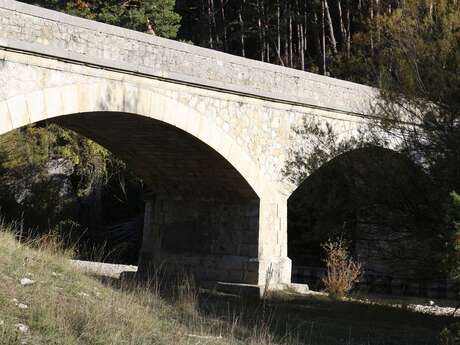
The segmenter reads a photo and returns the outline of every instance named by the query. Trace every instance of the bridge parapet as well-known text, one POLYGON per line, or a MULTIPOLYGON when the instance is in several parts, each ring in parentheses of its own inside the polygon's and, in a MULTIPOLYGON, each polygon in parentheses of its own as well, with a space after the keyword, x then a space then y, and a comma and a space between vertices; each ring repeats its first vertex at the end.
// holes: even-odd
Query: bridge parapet
POLYGON ((146 75, 220 90, 288 103, 328 109, 332 109, 336 112, 362 114, 367 112, 369 102, 375 94, 374 89, 361 85, 297 70, 260 62, 145 34, 60 13, 10 0, 0 0, 0 46, 7 48, 47 55, 58 58, 146 75))

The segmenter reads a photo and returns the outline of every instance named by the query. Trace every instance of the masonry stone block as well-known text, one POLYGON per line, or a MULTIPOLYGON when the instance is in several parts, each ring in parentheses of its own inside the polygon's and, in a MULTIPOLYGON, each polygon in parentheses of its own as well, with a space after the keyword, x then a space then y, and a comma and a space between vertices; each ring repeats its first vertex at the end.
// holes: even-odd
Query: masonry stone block
POLYGON ((137 109, 136 109, 135 113, 140 115, 149 116, 150 114, 150 109, 152 93, 151 91, 143 88, 141 88, 138 93, 137 109))
POLYGON ((11 119, 13 126, 13 128, 17 128, 26 125, 30 123, 30 117, 25 97, 21 95, 11 98, 7 101, 7 106, 11 115, 11 119))
POLYGON ((5 101, 1 102, 0 100, 0 134, 6 133, 7 132, 13 129, 13 125, 11 119, 8 107, 5 101))
MULTIPOLYGON (((62 110, 62 114, 72 114, 77 112, 79 108, 78 103, 78 93, 76 85, 71 85, 63 88, 61 92, 62 110)), ((35 106, 39 109, 44 112, 44 111, 40 109, 40 104, 43 103, 41 98, 43 96, 39 90, 37 97, 35 101, 35 106)), ((33 121, 35 121, 32 115, 32 109, 31 111, 31 116, 33 121)), ((33 96, 27 98, 33 98, 33 96)))

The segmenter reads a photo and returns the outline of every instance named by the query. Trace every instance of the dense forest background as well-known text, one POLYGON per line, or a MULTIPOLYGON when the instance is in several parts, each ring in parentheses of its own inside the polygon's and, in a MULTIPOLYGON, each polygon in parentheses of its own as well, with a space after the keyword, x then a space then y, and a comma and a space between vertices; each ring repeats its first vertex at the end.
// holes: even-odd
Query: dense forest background
POLYGON ((182 16, 181 28, 178 33, 179 38, 191 41, 195 44, 249 58, 321 74, 373 85, 378 84, 378 76, 373 62, 376 57, 379 37, 375 37, 371 29, 376 23, 375 18, 385 11, 392 11, 397 5, 397 1, 365 0, 352 1, 348 0, 275 0, 271 1, 263 0, 213 0, 195 1, 177 0, 177 10, 182 16))
MULTIPOLYGON (((316 234, 314 254, 318 254, 319 243, 329 235, 344 232, 352 235, 360 225, 356 219, 384 223, 380 229, 393 229, 413 249, 410 253, 423 253, 422 257, 413 256, 413 266, 428 267, 423 258, 434 258, 430 264, 438 273, 445 267, 460 266, 460 248, 456 244, 460 234, 458 223, 460 203, 454 191, 460 191, 460 130, 460 6, 457 0, 208 0, 107 0, 31 0, 26 2, 83 17, 266 62, 375 86, 381 88, 381 101, 375 110, 378 119, 365 130, 372 134, 337 147, 333 133, 305 126, 306 140, 316 140, 318 149, 313 157, 297 156, 291 163, 303 167, 313 161, 317 169, 332 156, 352 148, 374 145, 385 147, 385 137, 392 135, 402 139, 398 152, 420 171, 395 187, 387 187, 407 165, 382 167, 372 170, 353 167, 347 172, 342 162, 325 169, 336 178, 332 185, 317 175, 304 189, 315 192, 322 199, 320 211, 317 203, 299 203, 297 209, 309 211, 302 224, 309 224, 308 237, 302 233, 303 225, 291 227, 289 235, 295 245, 290 251, 305 257, 304 248, 311 247, 312 232, 316 234), (408 111, 403 120, 413 125, 399 127, 401 105, 408 111), (388 170, 397 171, 390 176, 379 172, 388 170)), ((21 228, 65 233, 82 243, 106 245, 107 253, 131 253, 126 260, 135 263, 142 229, 143 183, 117 158, 95 143, 65 129, 45 122, 7 134, 0 139, 0 202, 2 215, 8 221, 18 221, 21 228)), ((305 177, 315 171, 307 168, 305 177)), ((286 177, 298 179, 305 176, 286 177)), ((400 259, 407 262, 407 255, 400 259)))
POLYGON ((391 14, 398 8, 400 1, 376 0, 184 0, 153 0, 149 1, 129 0, 30 0, 25 2, 61 11, 99 21, 174 39, 240 56, 348 80, 374 85, 378 85, 379 81, 378 60, 381 46, 384 41, 379 22, 380 16, 391 14))

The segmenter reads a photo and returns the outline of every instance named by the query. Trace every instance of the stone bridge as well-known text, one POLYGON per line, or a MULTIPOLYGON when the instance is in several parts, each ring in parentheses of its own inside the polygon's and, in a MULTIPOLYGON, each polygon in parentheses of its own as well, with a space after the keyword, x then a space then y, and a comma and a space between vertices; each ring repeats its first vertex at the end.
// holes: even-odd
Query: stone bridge
POLYGON ((375 90, 365 86, 251 60, 75 17, 9 0, 0 0, 0 134, 34 123, 47 120, 71 129, 101 144, 119 156, 145 181, 152 193, 146 204, 143 245, 140 260, 141 270, 161 261, 191 270, 200 280, 233 282, 263 286, 268 278, 272 287, 291 281, 291 262, 287 255, 287 199, 297 187, 283 172, 293 149, 302 144, 298 139, 298 129, 307 121, 316 121, 322 126, 329 124, 340 137, 350 137, 365 123, 370 103, 375 96, 375 90))

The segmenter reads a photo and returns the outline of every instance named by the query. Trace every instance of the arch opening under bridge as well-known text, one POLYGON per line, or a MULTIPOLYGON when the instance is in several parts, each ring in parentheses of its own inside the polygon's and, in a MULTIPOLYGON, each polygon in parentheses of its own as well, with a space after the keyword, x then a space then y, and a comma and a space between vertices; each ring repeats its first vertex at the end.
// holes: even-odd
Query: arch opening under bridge
POLYGON ((439 208, 441 204, 436 198, 436 190, 429 178, 416 164, 402 154, 392 150, 375 146, 367 146, 345 152, 325 163, 304 180, 288 199, 288 253, 293 262, 293 281, 307 283, 316 289, 322 288, 321 277, 325 271, 325 253, 321 245, 330 239, 341 237, 348 242, 351 255, 362 262, 365 274, 361 284, 365 291, 391 293, 391 281, 398 282, 399 286, 393 288, 401 293, 401 282, 409 283, 415 281, 431 283, 440 279, 440 268, 443 243, 439 235, 442 224, 439 208), (385 288, 375 286, 375 280, 385 282, 385 288), (434 268, 430 272, 427 267, 434 268))
POLYGON ((106 83, 71 85, 41 90, 8 99, 0 103, 0 108, 8 121, 1 121, 0 134, 30 124, 42 121, 49 121, 77 132, 97 142, 124 160, 133 171, 143 179, 151 192, 146 197, 143 240, 140 257, 140 270, 146 270, 153 265, 165 264, 189 271, 202 281, 221 281, 259 285, 264 284, 268 267, 276 272, 272 282, 288 282, 290 274, 290 261, 282 255, 286 251, 283 243, 264 249, 265 237, 261 232, 270 220, 264 215, 275 206, 273 202, 263 202, 260 197, 266 195, 269 184, 260 173, 258 167, 239 145, 219 127, 195 110, 173 99, 132 84, 110 82, 106 83), (273 260, 273 251, 279 254, 273 260))

